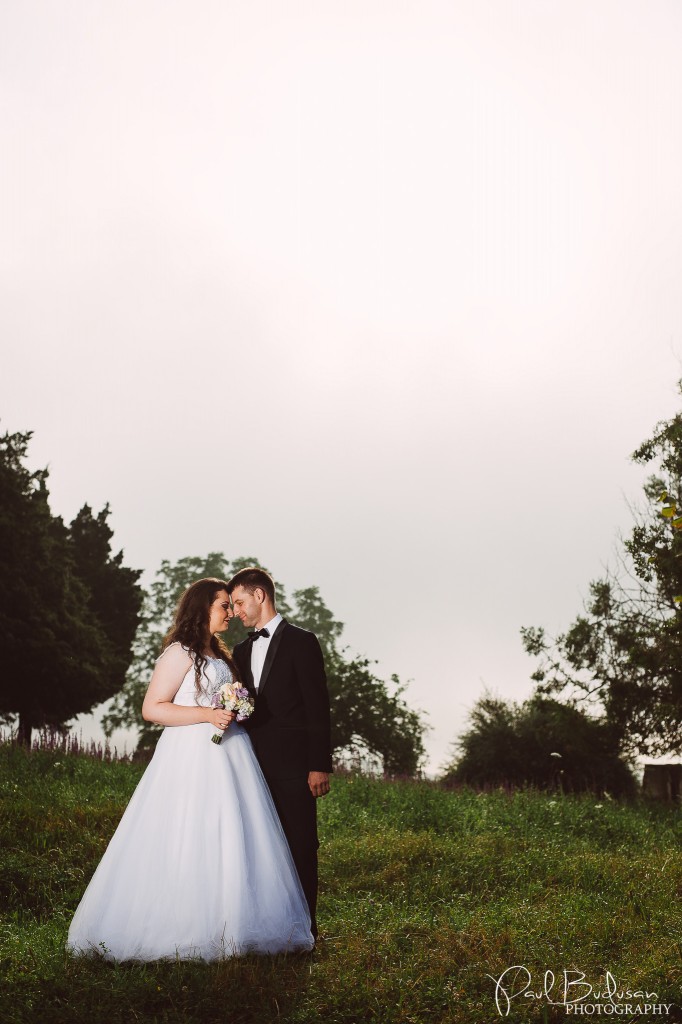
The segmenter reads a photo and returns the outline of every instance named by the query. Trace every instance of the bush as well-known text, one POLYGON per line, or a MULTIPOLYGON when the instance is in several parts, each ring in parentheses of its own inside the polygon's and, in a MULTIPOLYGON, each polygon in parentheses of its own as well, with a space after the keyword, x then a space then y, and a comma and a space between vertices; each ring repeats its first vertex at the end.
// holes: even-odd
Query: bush
POLYGON ((497 786, 533 786, 543 790, 559 790, 565 792, 591 792, 601 795, 605 792, 612 796, 632 797, 636 790, 636 781, 628 764, 622 759, 615 730, 604 720, 588 716, 578 708, 541 695, 536 695, 520 705, 504 701, 487 694, 476 703, 470 717, 470 726, 457 743, 458 754, 445 769, 443 782, 466 784, 476 787, 497 786))

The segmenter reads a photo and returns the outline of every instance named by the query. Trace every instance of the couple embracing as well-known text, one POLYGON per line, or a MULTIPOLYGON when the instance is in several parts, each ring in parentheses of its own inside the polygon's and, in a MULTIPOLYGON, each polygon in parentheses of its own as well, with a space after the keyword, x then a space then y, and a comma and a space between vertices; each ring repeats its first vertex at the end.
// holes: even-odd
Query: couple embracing
POLYGON ((211 578, 195 582, 183 594, 144 699, 143 718, 165 726, 151 760, 78 907, 69 930, 67 948, 78 954, 97 952, 112 960, 215 959, 248 953, 267 954, 311 950, 316 939, 317 851, 316 799, 328 793, 331 764, 329 702, 322 651, 316 636, 287 622, 276 610, 274 582, 262 569, 243 568, 228 582, 211 578), (230 710, 213 705, 221 686, 238 681, 254 701, 253 715, 241 723, 230 710), (226 630, 234 614, 252 631, 231 653, 217 634, 226 630), (217 728, 224 733, 218 745, 210 741, 217 728))

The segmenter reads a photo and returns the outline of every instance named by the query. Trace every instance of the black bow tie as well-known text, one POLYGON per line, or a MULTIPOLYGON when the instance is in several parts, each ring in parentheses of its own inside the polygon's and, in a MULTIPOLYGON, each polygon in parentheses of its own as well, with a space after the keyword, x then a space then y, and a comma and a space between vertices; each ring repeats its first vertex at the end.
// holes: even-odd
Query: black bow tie
POLYGON ((247 634, 247 640, 252 642, 256 640, 261 636, 267 638, 271 635, 267 628, 263 628, 247 634))

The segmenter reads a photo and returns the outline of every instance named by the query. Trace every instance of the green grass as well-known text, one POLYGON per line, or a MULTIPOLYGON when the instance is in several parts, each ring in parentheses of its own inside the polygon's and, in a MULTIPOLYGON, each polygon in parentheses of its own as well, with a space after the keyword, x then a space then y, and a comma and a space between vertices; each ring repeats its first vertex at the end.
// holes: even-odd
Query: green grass
POLYGON ((508 1017, 500 1017, 495 1007, 493 978, 514 965, 524 965, 533 975, 533 989, 541 990, 544 971, 580 970, 597 989, 609 970, 622 988, 655 991, 659 1003, 675 1003, 669 1017, 611 1016, 618 1021, 652 1019, 682 1022, 682 896, 681 815, 673 808, 642 803, 621 805, 588 797, 560 797, 531 792, 447 792, 429 783, 390 783, 359 777, 334 777, 332 794, 320 802, 321 858, 320 944, 313 954, 299 957, 245 958, 209 965, 189 962, 115 965, 102 960, 72 959, 63 949, 70 918, 141 774, 144 766, 52 751, 28 752, 0 744, 0 970, 2 977, 0 1018, 8 1024, 175 1022, 242 1022, 415 1024, 603 1020, 604 1015, 575 1018, 545 999, 515 999, 508 1017))

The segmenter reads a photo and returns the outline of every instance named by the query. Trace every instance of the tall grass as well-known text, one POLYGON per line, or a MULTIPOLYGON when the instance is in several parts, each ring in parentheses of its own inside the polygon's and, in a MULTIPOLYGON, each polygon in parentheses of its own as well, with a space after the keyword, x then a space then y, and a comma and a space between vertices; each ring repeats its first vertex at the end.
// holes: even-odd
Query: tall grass
MULTIPOLYGON (((495 1005, 493 980, 515 964, 526 967, 538 992, 545 972, 582 971, 597 989, 609 971, 623 989, 655 991, 658 1003, 675 1004, 666 1020, 682 1021, 681 818, 674 807, 642 803, 622 805, 589 797, 550 796, 535 792, 450 792, 430 783, 391 783, 359 776, 335 776, 331 795, 319 802, 321 849, 320 943, 313 955, 293 957, 250 957, 209 965, 197 963, 112 964, 103 960, 73 959, 63 949, 70 918, 145 766, 126 760, 107 760, 47 747, 28 752, 7 743, 0 746, 0 895, 0 968, 4 974, 0 1017, 10 1024, 26 1021, 71 1024, 150 1022, 243 1022, 420 1024, 428 1022, 566 1021, 566 1006, 552 1006, 548 998, 514 998, 509 1015, 502 1019, 495 1005)), ((642 1020, 641 1014, 620 1014, 617 1020, 642 1020)))

